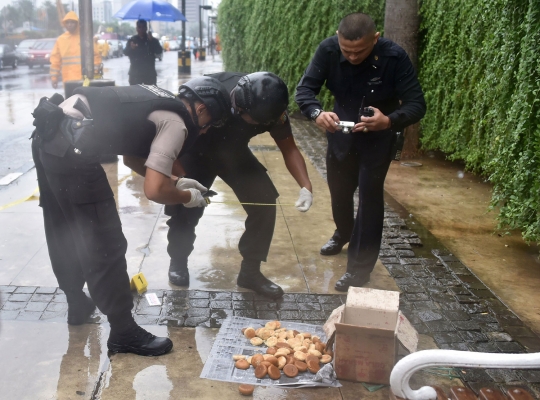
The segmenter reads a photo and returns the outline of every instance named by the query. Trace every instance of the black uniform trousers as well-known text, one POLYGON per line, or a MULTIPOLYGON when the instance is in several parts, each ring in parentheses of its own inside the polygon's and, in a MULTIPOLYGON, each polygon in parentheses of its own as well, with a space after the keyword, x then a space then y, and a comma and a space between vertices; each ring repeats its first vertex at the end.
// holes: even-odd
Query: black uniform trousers
POLYGON ((47 244, 53 270, 60 288, 65 292, 69 302, 70 295, 81 291, 86 281, 91 296, 98 308, 107 316, 112 326, 122 326, 132 321, 131 311, 133 304, 125 256, 127 243, 122 231, 113 193, 108 183, 106 175, 97 157, 90 158, 75 154, 71 147, 63 158, 46 153, 39 148, 39 139, 33 139, 32 152, 36 168, 40 193, 40 205, 43 209, 44 223, 47 244))
POLYGON ((381 132, 353 133, 356 137, 350 150, 341 161, 337 159, 329 144, 327 154, 327 179, 330 191, 333 217, 337 228, 333 238, 339 241, 349 241, 347 272, 353 273, 358 271, 370 273, 373 269, 378 257, 382 236, 384 212, 384 199, 383 192, 385 179, 391 160, 391 149, 395 140, 395 133, 386 131, 381 132), (359 187, 359 203, 356 218, 354 218, 354 193, 359 187))
MULTIPOLYGON (((264 166, 258 161, 249 148, 247 141, 214 141, 206 135, 201 135, 191 150, 179 159, 186 173, 187 178, 195 179, 207 188, 211 187, 218 175, 234 192, 240 202, 245 203, 254 203, 275 204, 279 194, 268 175, 264 166)), ((245 222, 245 230, 239 242, 239 250, 244 259, 256 261, 266 261, 274 231, 276 215, 276 207, 271 205, 264 206, 250 205, 242 205, 248 216, 245 222)), ((187 208, 181 205, 165 206, 165 214, 171 217, 167 223, 169 227, 167 250, 172 260, 185 263, 192 250, 196 238, 195 229, 204 212, 204 208, 187 208)))

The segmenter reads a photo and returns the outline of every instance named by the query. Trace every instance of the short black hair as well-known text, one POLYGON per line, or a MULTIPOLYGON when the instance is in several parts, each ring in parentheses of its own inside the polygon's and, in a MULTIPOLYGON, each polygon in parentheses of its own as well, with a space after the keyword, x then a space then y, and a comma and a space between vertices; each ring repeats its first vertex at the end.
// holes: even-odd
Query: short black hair
POLYGON ((338 28, 338 32, 344 39, 349 40, 358 40, 368 35, 374 35, 376 32, 376 27, 374 22, 370 16, 364 13, 358 12, 346 15, 340 22, 338 28))
POLYGON ((143 19, 138 19, 136 23, 136 25, 147 25, 147 21, 143 19))

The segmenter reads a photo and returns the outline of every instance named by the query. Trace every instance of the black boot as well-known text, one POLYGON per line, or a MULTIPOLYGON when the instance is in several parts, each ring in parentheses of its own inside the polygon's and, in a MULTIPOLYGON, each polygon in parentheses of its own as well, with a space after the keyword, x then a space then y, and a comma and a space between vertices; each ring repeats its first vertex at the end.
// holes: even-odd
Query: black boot
POLYGON ((320 250, 320 254, 323 255, 334 255, 339 254, 344 246, 344 245, 349 242, 347 241, 340 240, 334 237, 330 238, 326 244, 324 244, 320 250))
POLYGON ((277 299, 282 297, 284 293, 282 288, 265 277, 260 270, 260 261, 248 260, 242 260, 241 269, 237 279, 237 285, 241 287, 253 290, 257 293, 272 299, 277 299))
POLYGON ((189 286, 189 271, 187 265, 187 259, 180 261, 171 259, 168 275, 169 279, 169 282, 177 286, 189 286))
POLYGON ((111 328, 111 332, 107 344, 109 351, 116 353, 132 353, 144 356, 157 356, 162 355, 168 352, 172 349, 173 345, 172 341, 166 337, 157 337, 144 329, 135 323, 133 323, 128 328, 121 330, 111 328))
POLYGON ((67 321, 69 325, 81 325, 87 322, 88 319, 92 314, 95 311, 96 307, 92 299, 88 297, 83 291, 79 291, 70 293, 66 292, 66 297, 68 304, 68 312, 67 321))
POLYGON ((336 282, 335 287, 336 291, 346 292, 350 286, 355 287, 360 287, 364 285, 369 282, 370 278, 370 272, 364 272, 356 271, 358 272, 351 273, 347 272, 336 282))

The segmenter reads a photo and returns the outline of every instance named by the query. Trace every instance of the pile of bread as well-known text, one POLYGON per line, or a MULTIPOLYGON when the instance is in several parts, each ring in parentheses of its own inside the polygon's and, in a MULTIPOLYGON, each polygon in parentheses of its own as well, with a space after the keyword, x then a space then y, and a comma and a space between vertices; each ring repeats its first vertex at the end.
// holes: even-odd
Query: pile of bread
POLYGON ((257 353, 252 356, 238 355, 233 355, 236 368, 246 370, 253 367, 255 375, 259 380, 268 376, 272 379, 279 380, 282 372, 287 376, 296 377, 298 373, 308 371, 314 374, 318 372, 322 364, 331 363, 333 355, 332 351, 326 349, 326 344, 322 342, 319 337, 307 332, 300 332, 282 327, 280 321, 270 321, 263 327, 256 330, 252 327, 242 328, 242 334, 255 346, 267 346, 266 354, 257 353))

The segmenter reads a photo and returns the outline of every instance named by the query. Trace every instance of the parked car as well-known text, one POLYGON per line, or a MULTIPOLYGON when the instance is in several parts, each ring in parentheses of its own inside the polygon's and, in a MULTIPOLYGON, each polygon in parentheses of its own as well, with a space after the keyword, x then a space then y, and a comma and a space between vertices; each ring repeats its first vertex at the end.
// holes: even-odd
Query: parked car
POLYGON ((16 47, 15 52, 18 59, 18 62, 21 64, 27 63, 29 52, 29 51, 32 46, 36 41, 36 39, 28 39, 21 41, 16 47))
POLYGON ((56 38, 50 38, 48 39, 39 39, 35 41, 34 45, 30 48, 27 62, 30 69, 36 66, 44 67, 46 65, 50 65, 50 55, 53 49, 56 42, 56 38))
POLYGON ((180 44, 181 43, 177 40, 170 40, 169 43, 169 49, 170 51, 174 51, 179 50, 180 44))
POLYGON ((13 69, 17 68, 18 64, 18 60, 14 49, 11 45, 5 44, 0 44, 0 70, 4 68, 4 66, 12 66, 13 69))
POLYGON ((123 57, 124 55, 123 50, 124 48, 121 41, 114 39, 110 39, 112 40, 108 40, 110 47, 112 51, 112 57, 123 57))

